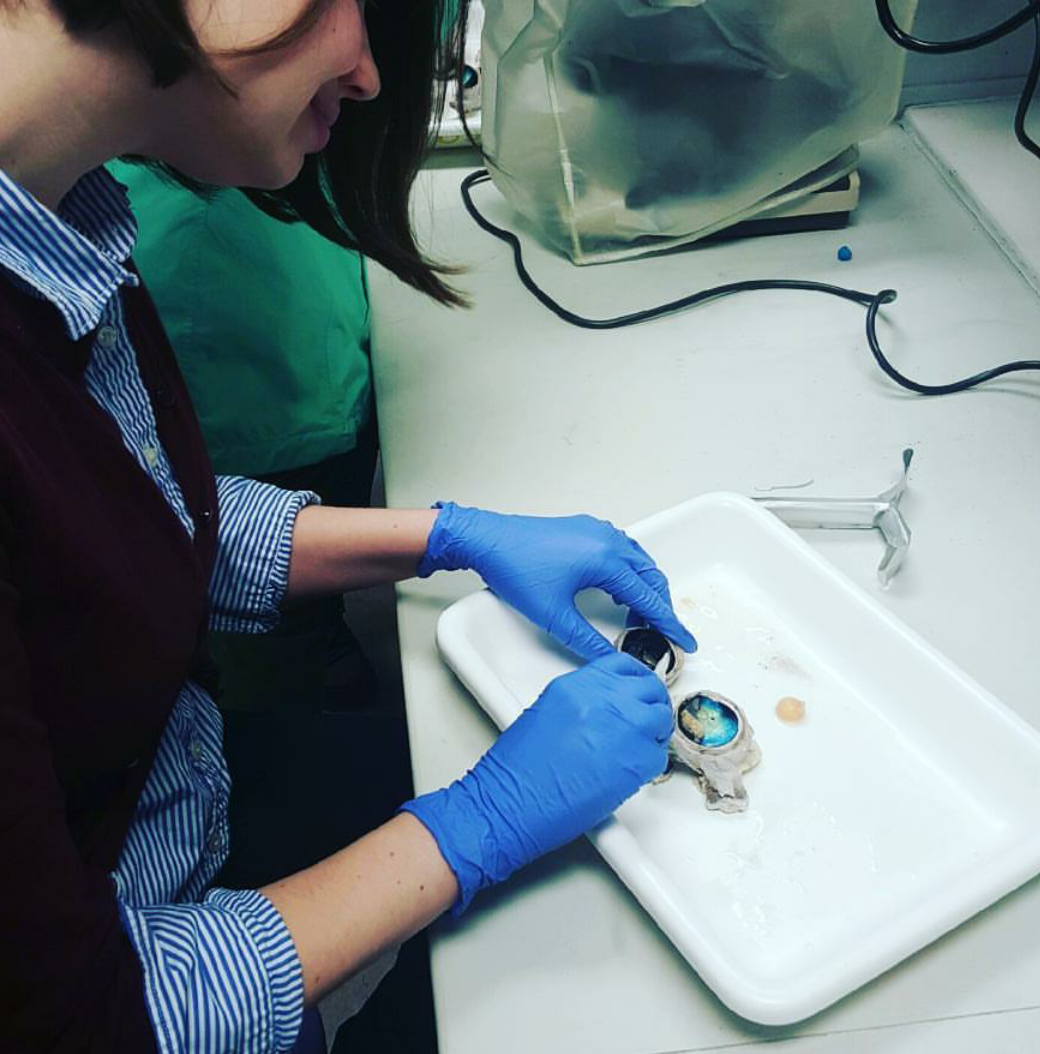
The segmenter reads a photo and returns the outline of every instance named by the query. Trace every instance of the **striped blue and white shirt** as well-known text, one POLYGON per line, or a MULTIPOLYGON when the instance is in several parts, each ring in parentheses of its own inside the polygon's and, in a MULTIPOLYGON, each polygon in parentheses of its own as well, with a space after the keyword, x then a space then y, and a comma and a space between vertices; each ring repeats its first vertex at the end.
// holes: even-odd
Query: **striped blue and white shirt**
MULTIPOLYGON (((209 888, 227 855, 229 775, 222 751, 222 724, 217 706, 201 688, 188 681, 174 705, 113 877, 123 923, 143 966, 146 1002, 162 1054, 284 1051, 292 1047, 300 1027, 303 1005, 302 970, 290 935, 275 907, 259 892, 209 888)), ((53 214, 0 170, 0 267, 58 309, 73 340, 97 330, 85 376, 89 393, 116 422, 127 449, 156 484, 190 536, 195 528, 164 450, 125 325, 120 288, 139 284, 128 264, 137 228, 123 188, 101 168, 82 177, 53 214)), ((218 477, 219 529, 217 558, 209 588, 213 629, 261 633, 274 626, 287 584, 293 522, 300 508, 318 498, 235 477, 218 477)))

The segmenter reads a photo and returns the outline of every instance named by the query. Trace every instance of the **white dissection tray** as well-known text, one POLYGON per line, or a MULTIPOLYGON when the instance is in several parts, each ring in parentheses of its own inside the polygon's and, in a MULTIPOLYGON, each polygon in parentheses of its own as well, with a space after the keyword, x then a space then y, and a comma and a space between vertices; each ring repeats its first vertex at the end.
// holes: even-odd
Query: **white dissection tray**
MULTIPOLYGON (((589 836, 596 847, 705 982, 736 1014, 775 1026, 804 1019, 844 996, 1000 898, 1040 871, 1040 735, 829 564, 787 527, 745 497, 712 493, 655 515, 629 529, 668 574, 678 615, 698 637, 699 651, 689 658, 672 694, 715 689, 744 707, 762 750, 762 763, 744 777, 751 804, 744 814, 709 813, 690 773, 680 769, 665 783, 646 786, 589 836), (775 715, 776 702, 789 695, 806 702, 804 721, 786 726, 775 715)), ((574 659, 486 591, 466 598, 443 612, 437 642, 450 666, 500 728, 508 726, 554 677, 574 667, 574 659)), ((623 626, 623 612, 599 595, 587 595, 586 613, 611 640, 623 626)))

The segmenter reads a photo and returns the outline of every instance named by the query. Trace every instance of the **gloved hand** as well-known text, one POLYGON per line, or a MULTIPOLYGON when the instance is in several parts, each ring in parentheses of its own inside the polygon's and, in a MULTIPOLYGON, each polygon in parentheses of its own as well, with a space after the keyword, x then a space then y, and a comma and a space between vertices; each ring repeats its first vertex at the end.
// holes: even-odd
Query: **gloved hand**
POLYGON ((407 802, 402 808, 416 816, 430 831, 458 881, 461 892, 452 914, 460 915, 477 891, 498 882, 534 859, 570 841, 605 819, 643 784, 664 772, 673 724, 672 707, 662 681, 636 660, 625 654, 613 653, 552 681, 533 705, 525 710, 466 775, 448 787, 407 802))
POLYGON ((442 505, 417 573, 424 578, 438 570, 475 569, 494 593, 586 660, 613 652, 613 647, 578 611, 573 600, 578 592, 589 587, 603 589, 618 603, 630 607, 629 622, 652 626, 690 653, 697 649, 696 641, 674 614, 665 576, 639 544, 609 523, 583 515, 564 517, 538 517, 500 514, 449 503, 442 505))

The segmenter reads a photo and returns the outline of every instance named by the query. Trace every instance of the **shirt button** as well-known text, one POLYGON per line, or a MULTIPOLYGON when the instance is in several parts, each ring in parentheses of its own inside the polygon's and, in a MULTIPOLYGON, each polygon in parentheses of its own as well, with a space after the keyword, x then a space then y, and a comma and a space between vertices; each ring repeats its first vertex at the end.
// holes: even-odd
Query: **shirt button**
POLYGON ((220 853, 222 846, 221 839, 218 833, 214 833, 207 839, 206 849, 210 856, 216 856, 220 853))
POLYGON ((118 336, 116 329, 110 326, 104 326, 99 329, 97 336, 98 343, 105 349, 110 349, 115 346, 118 336))
POLYGON ((157 465, 159 458, 158 450, 154 446, 146 445, 142 447, 143 455, 148 465, 153 469, 157 465))
POLYGON ((198 761, 202 754, 202 746, 198 739, 192 739, 189 743, 188 749, 190 755, 193 760, 198 761))

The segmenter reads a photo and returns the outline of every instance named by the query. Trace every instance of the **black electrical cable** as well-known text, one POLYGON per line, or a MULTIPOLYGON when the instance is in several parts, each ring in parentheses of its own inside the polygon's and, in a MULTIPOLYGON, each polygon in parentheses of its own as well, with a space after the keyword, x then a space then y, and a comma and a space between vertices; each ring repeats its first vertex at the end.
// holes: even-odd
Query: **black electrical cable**
POLYGON ((906 33, 897 23, 891 9, 890 0, 875 0, 878 16, 882 26, 891 38, 904 49, 925 54, 950 54, 974 49, 992 43, 1017 30, 1040 14, 1040 0, 1031 0, 1023 9, 996 26, 973 36, 949 41, 936 42, 923 40, 906 33))
POLYGON ((914 381, 898 371, 888 360, 881 349, 876 332, 876 319, 881 306, 895 299, 894 291, 886 290, 878 294, 868 307, 866 322, 867 340, 875 360, 884 373, 903 387, 922 395, 943 395, 963 391, 1004 375, 1015 372, 1040 370, 1040 360, 1017 360, 981 372, 958 381, 940 385, 927 385, 914 381))
POLYGON ((1015 116, 1014 129, 1017 140, 1024 149, 1040 159, 1040 145, 1027 134, 1025 124, 1040 78, 1040 0, 1031 0, 1027 6, 998 25, 976 35, 951 41, 926 41, 906 33, 897 23, 890 7, 890 0, 875 0, 879 21, 892 40, 904 49, 923 54, 940 55, 972 50, 992 43, 1016 31, 1032 20, 1034 27, 1034 46, 1031 67, 1021 94, 1015 116))
POLYGON ((1025 149, 1040 159, 1040 145, 1027 134, 1025 122, 1037 89, 1038 81, 1040 81, 1040 13, 1034 20, 1034 49, 1030 70, 1016 110, 1014 125, 1016 138, 1025 149))
POLYGON ((472 188, 491 180, 487 169, 479 169, 467 175, 461 183, 462 198, 468 213, 481 228, 511 247, 517 273, 522 283, 535 298, 554 314, 571 325, 589 330, 604 330, 622 328, 647 321, 714 299, 741 292, 768 290, 792 290, 817 292, 846 299, 867 308, 866 325, 867 340, 874 358, 885 374, 903 387, 922 395, 942 395, 965 390, 1008 373, 1040 369, 1040 360, 1019 360, 943 385, 922 384, 907 377, 892 366, 881 349, 876 330, 877 317, 881 306, 894 302, 898 296, 894 290, 886 289, 874 294, 820 282, 782 279, 752 280, 724 284, 700 291, 652 308, 604 319, 587 319, 566 309, 539 287, 528 271, 523 259, 521 242, 515 234, 494 224, 480 212, 473 200, 472 188))

